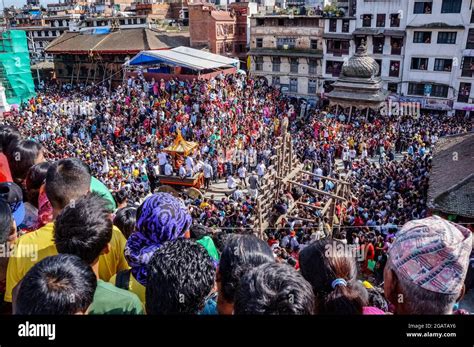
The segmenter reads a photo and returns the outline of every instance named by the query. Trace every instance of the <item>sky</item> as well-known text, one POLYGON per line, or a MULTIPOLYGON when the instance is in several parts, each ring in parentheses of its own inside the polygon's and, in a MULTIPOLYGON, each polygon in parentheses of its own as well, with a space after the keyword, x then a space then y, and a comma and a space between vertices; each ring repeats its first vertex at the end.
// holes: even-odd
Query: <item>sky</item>
MULTIPOLYGON (((16 7, 21 7, 26 4, 26 0, 0 0, 0 9, 3 9, 3 2, 4 2, 6 7, 13 5, 16 7)), ((59 0, 40 0, 41 5, 42 4, 55 3, 59 2, 59 0)))

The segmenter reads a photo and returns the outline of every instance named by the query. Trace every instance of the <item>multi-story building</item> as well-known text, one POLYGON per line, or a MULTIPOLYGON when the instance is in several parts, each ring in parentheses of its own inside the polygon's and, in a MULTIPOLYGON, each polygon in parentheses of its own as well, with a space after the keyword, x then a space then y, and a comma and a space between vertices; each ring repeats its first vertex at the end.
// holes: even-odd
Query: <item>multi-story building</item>
POLYGON ((251 17, 251 34, 249 55, 251 60, 250 73, 255 76, 265 76, 269 83, 276 86, 280 86, 282 91, 292 96, 304 98, 308 100, 317 100, 317 94, 322 88, 322 78, 321 71, 323 52, 323 27, 324 21, 321 15, 317 15, 312 11, 308 11, 304 14, 258 14, 251 17))
MULTIPOLYGON (((355 24, 356 28, 353 33, 354 47, 358 46, 363 39, 366 43, 369 55, 376 60, 380 67, 379 75, 382 79, 384 88, 394 93, 400 92, 402 79, 402 68, 405 51, 404 43, 405 39, 406 16, 407 0, 358 0, 357 3, 355 24)), ((331 22, 329 26, 331 29, 331 22)))
POLYGON ((207 47, 210 52, 236 58, 240 60, 240 67, 245 68, 247 60, 247 47, 249 38, 248 33, 248 16, 252 14, 256 9, 256 3, 239 2, 237 3, 231 3, 226 10, 218 10, 215 5, 208 3, 189 3, 189 27, 191 47, 207 47))
POLYGON ((471 13, 468 24, 463 36, 460 37, 461 53, 461 59, 452 64, 456 71, 455 78, 456 82, 454 86, 458 94, 455 96, 453 108, 457 114, 464 114, 468 113, 473 116, 474 112, 474 89, 472 85, 474 81, 474 8, 470 8, 471 13))
POLYGON ((406 16, 406 42, 401 94, 421 103, 421 108, 443 111, 452 111, 453 103, 457 97, 461 87, 465 93, 468 82, 464 79, 469 77, 467 72, 463 77, 459 72, 459 64, 464 61, 463 56, 469 61, 468 45, 472 6, 471 0, 408 0, 408 8, 406 16), (458 79, 463 81, 461 86, 458 79))

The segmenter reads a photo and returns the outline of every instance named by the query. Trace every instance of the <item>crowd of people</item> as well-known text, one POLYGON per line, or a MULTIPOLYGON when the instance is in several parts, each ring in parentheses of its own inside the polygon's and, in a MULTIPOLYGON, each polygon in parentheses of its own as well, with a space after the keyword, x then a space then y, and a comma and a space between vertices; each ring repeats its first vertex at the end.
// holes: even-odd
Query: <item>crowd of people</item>
POLYGON ((472 248, 471 230, 437 217, 428 217, 426 202, 432 148, 439 137, 473 130, 469 119, 429 114, 399 118, 355 112, 349 120, 344 114, 316 109, 307 111, 263 81, 239 74, 216 77, 208 81, 147 81, 139 76, 112 91, 100 86, 46 86, 40 94, 4 118, 0 131, 0 160, 2 231, 0 242, 7 256, 0 260, 0 277, 6 302, 13 303, 13 312, 27 314, 49 313, 130 314, 195 313, 204 314, 314 314, 452 313, 461 297, 472 248), (331 221, 310 205, 323 206, 327 198, 303 187, 281 191, 273 206, 273 223, 264 241, 252 236, 259 190, 270 167, 279 136, 289 131, 294 150, 306 169, 316 175, 303 177, 303 184, 330 192, 334 189, 334 180, 345 180, 351 189, 350 202, 337 204, 331 221), (157 191, 160 175, 188 176, 203 171, 207 189, 215 182, 227 182, 229 195, 221 198, 210 195, 197 198, 182 192, 175 196, 157 191), (164 150, 178 135, 200 146, 177 166, 164 150), (433 239, 440 244, 435 255, 422 252, 410 255, 414 243, 421 244, 433 239), (418 302, 405 306, 392 300, 401 292, 418 302), (305 203, 294 208, 300 219, 285 216, 296 200, 305 203), (445 304, 435 307, 428 302, 442 299, 445 304), (446 282, 443 270, 455 275, 446 282), (296 295, 291 303, 285 300, 289 293, 296 295), (326 252, 341 247, 349 252, 326 252), (442 254, 455 254, 455 260, 442 254))

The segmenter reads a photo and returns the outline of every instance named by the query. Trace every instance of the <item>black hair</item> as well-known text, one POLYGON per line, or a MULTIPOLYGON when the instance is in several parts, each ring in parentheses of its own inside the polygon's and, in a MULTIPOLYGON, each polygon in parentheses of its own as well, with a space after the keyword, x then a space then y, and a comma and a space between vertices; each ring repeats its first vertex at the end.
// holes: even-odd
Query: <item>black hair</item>
POLYGON ((222 290, 222 294, 226 302, 233 303, 235 298, 235 294, 241 278, 247 271, 259 265, 276 261, 275 260, 273 253, 267 243, 259 239, 253 235, 235 235, 230 235, 227 241, 219 263, 219 276, 222 290))
POLYGON ((44 182, 46 178, 47 172, 51 164, 47 162, 43 162, 38 164, 33 165, 28 171, 25 182, 26 186, 27 194, 27 201, 32 204, 36 207, 38 207, 38 203, 39 191, 41 186, 44 182))
POLYGON ((198 240, 205 236, 207 236, 209 233, 208 228, 202 225, 198 224, 195 224, 191 226, 190 231, 190 238, 198 240))
POLYGON ((348 246, 341 242, 336 240, 320 240, 309 244, 299 253, 299 263, 302 276, 312 285, 316 298, 316 310, 318 314, 362 314, 363 308, 367 303, 366 301, 367 295, 365 288, 357 280, 357 267, 355 258, 352 254, 348 254, 344 251, 348 246), (332 282, 337 279, 343 279, 347 285, 336 285, 333 289, 332 282))
POLYGON ((146 310, 148 314, 198 314, 204 307, 206 298, 210 294, 214 284, 215 272, 214 266, 205 248, 193 241, 188 239, 178 239, 178 240, 166 243, 155 252, 148 265, 149 273, 146 288, 146 310))
POLYGON ((76 158, 69 158, 58 160, 49 167, 46 177, 46 194, 54 209, 55 208, 62 209, 72 200, 77 199, 86 194, 90 190, 91 176, 89 169, 83 162, 76 158))
POLYGON ((137 208, 133 207, 126 207, 116 210, 115 216, 113 220, 113 224, 122 232, 126 239, 134 232, 137 216, 137 208))
POLYGON ((235 297, 234 314, 286 315, 301 315, 314 313, 314 295, 311 286, 301 275, 301 274, 288 265, 279 263, 266 263, 255 268, 246 273, 242 278, 235 297))
POLYGON ((54 256, 47 257, 36 264, 29 270, 21 282, 16 301, 15 310, 15 314, 28 315, 72 315, 81 312, 85 312, 92 302, 97 284, 97 279, 91 267, 78 257, 71 255, 62 254, 54 256))
POLYGON ((13 219, 12 212, 10 206, 5 200, 1 199, 0 200, 0 245, 6 244, 4 243, 7 242, 9 236, 12 230, 13 223, 13 219))
POLYGON ((59 253, 63 253, 76 255, 89 264, 93 264, 110 241, 112 236, 112 229, 113 225, 110 216, 111 211, 107 207, 107 201, 95 194, 91 193, 65 207, 57 217, 54 223, 54 242, 59 253))
POLYGON ((25 179, 29 169, 34 165, 43 148, 41 144, 35 141, 31 140, 23 140, 11 143, 8 147, 6 156, 7 156, 12 176, 17 182, 25 179))
POLYGON ((113 194, 114 199, 117 205, 119 205, 123 203, 129 199, 129 193, 125 189, 121 189, 113 194))
POLYGON ((20 133, 17 128, 14 127, 10 125, 1 125, 0 128, 0 151, 4 152, 5 153, 10 144, 18 142, 22 139, 20 133))

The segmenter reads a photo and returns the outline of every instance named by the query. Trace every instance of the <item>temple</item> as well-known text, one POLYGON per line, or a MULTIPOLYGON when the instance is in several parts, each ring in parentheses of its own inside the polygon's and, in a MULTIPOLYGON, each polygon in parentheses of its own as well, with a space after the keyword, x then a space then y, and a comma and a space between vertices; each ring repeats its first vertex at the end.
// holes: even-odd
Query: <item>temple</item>
POLYGON ((343 64, 341 75, 333 85, 333 90, 327 94, 330 101, 330 105, 345 108, 350 108, 350 113, 352 113, 352 106, 359 110, 377 110, 381 108, 387 96, 387 91, 383 90, 381 78, 378 76, 380 67, 376 61, 367 54, 367 47, 363 40, 361 44, 357 49, 356 53, 343 64))

